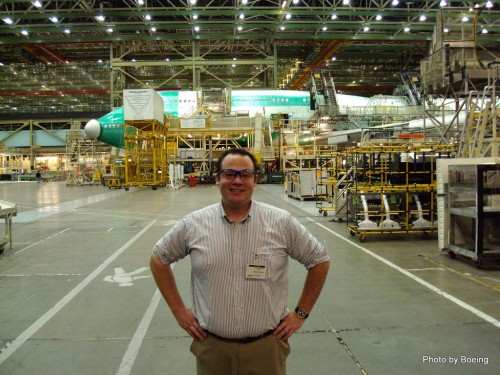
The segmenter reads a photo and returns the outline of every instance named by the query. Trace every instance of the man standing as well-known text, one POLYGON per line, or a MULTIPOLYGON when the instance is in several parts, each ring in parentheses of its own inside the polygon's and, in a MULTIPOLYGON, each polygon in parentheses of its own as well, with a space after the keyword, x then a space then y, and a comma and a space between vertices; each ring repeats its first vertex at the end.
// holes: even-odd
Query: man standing
POLYGON ((286 211, 251 199, 257 180, 257 162, 254 156, 244 149, 229 149, 222 154, 217 163, 216 182, 220 188, 221 202, 193 212, 180 221, 155 245, 150 263, 155 280, 179 325, 194 339, 190 349, 197 358, 197 375, 286 375, 286 359, 290 350, 288 339, 300 328, 311 311, 321 291, 329 269, 329 258, 324 245, 320 243, 294 218, 286 211), (295 309, 289 312, 287 308, 288 284, 288 258, 295 259, 304 265, 308 271, 301 295, 295 309), (191 260, 191 281, 192 309, 186 307, 178 291, 170 265, 189 255, 191 260))

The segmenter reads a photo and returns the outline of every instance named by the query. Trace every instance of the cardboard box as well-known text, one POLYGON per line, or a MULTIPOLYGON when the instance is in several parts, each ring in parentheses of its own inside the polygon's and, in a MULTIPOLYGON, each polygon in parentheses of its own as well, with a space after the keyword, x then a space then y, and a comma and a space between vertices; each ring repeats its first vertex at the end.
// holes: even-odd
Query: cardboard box
POLYGON ((152 89, 132 89, 130 90, 124 90, 124 117, 125 121, 151 121, 155 120, 164 125, 164 107, 163 98, 156 92, 152 89))

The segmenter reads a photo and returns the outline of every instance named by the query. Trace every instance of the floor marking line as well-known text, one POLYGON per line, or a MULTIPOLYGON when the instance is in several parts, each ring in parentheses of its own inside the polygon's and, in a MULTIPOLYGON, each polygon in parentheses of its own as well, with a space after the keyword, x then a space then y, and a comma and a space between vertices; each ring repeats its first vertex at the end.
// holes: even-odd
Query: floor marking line
POLYGON ((447 293, 422 279, 416 276, 402 268, 356 243, 350 240, 345 238, 322 224, 317 222, 309 217, 306 218, 331 233, 337 237, 361 250, 367 254, 382 262, 392 268, 398 271, 431 290, 477 316, 482 319, 500 329, 500 321, 499 321, 474 307, 447 293))
POLYGON ((155 220, 150 223, 108 258, 72 290, 36 321, 15 339, 11 342, 7 344, 5 348, 0 353, 0 365, 4 362, 15 352, 41 328, 51 319, 67 304, 77 295, 120 255, 126 250, 141 236, 152 226, 158 221, 155 220))
POLYGON ((67 228, 63 230, 48 237, 37 242, 33 243, 30 245, 15 252, 13 253, 16 254, 17 254, 23 251, 39 244, 60 234, 61 234, 71 229, 72 228, 67 228))
MULTIPOLYGON (((143 341, 162 296, 160 290, 157 288, 145 313, 133 337, 128 346, 127 350, 122 359, 122 361, 116 375, 129 375, 130 373, 143 341)), ((175 263, 169 265, 173 271, 175 263)))
POLYGON ((418 256, 428 262, 438 266, 448 271, 460 276, 468 279, 474 282, 491 289, 495 291, 499 291, 500 286, 496 286, 482 281, 474 277, 453 269, 442 264, 427 257, 423 255, 418 256))
POLYGON ((161 292, 157 288, 146 311, 132 339, 129 344, 116 375, 130 375, 132 367, 138 354, 144 338, 146 334, 155 312, 157 308, 161 298, 161 292))

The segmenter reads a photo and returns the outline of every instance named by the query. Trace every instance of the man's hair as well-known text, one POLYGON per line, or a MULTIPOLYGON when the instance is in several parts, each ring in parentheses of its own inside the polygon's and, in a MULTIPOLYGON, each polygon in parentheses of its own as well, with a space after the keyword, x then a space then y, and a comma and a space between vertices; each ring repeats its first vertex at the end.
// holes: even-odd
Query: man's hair
POLYGON ((219 157, 217 161, 216 167, 217 173, 221 171, 221 167, 223 159, 228 155, 237 155, 248 156, 252 161, 254 168, 255 171, 258 171, 258 163, 254 155, 245 149, 239 148, 232 148, 224 151, 219 157))

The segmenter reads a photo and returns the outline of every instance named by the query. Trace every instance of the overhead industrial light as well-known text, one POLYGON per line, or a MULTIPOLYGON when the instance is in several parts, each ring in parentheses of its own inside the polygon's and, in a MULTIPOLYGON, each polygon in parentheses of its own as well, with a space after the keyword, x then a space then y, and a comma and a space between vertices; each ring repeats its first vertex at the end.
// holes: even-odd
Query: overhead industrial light
POLYGON ((242 31, 243 29, 244 28, 240 25, 238 25, 237 28, 238 31, 242 31))
POLYGON ((151 16, 150 14, 146 14, 145 17, 146 20, 149 21, 150 21, 152 17, 151 16))
POLYGON ((195 26, 194 29, 195 32, 199 32, 200 31, 200 27, 199 26, 195 26))
POLYGON ((37 0, 38 1, 33 1, 32 3, 36 8, 40 8, 42 7, 42 3, 41 2, 37 0))
POLYGON ((102 22, 105 21, 105 16, 101 14, 97 16, 96 17, 97 20, 102 22))
POLYGON ((463 22, 468 22, 469 20, 469 18, 467 16, 463 16, 462 21, 463 22))
POLYGON ((55 16, 50 17, 49 19, 51 22, 56 23, 58 22, 58 18, 55 16))
POLYGON ((421 15, 419 18, 420 22, 421 20, 422 22, 427 20, 427 17, 425 15, 421 15))
POLYGON ((339 17, 335 14, 332 14, 331 19, 334 20, 338 18, 339 17))
POLYGON ((68 29, 64 29, 64 33, 69 34, 72 32, 68 29))
POLYGON ((382 18, 382 15, 378 14, 376 17, 377 22, 378 21, 382 20, 383 16, 382 18))
POLYGON ((446 7, 447 6, 447 2, 443 0, 440 2, 440 6, 442 7, 446 7))
POLYGON ((349 5, 350 1, 351 0, 343 0, 342 4, 343 2, 343 5, 349 5))
POLYGON ((405 27, 404 28, 404 32, 410 32, 410 28, 407 26, 405 27))
POLYGON ((6 17, 4 18, 3 19, 3 20, 5 23, 10 25, 13 24, 13 20, 11 18, 7 17, 6 17))
POLYGON ((486 8, 492 8, 493 6, 493 5, 492 1, 487 1, 485 5, 486 8))
POLYGON ((397 0, 393 0, 392 3, 393 6, 395 6, 399 5, 399 1, 397 0))
POLYGON ((285 26, 280 26, 280 30, 283 31, 285 30, 285 26))
POLYGON ((239 19, 244 19, 245 17, 245 16, 243 13, 239 15, 239 19))
POLYGON ((23 29, 21 32, 22 35, 27 36, 29 35, 29 32, 27 30, 23 29))
POLYGON ((287 13, 285 17, 287 20, 291 19, 292 17, 293 16, 289 13, 287 13))
POLYGON ((363 31, 367 32, 371 29, 367 26, 365 26, 363 29, 363 31))
POLYGON ((193 20, 197 20, 198 19, 198 15, 197 14, 193 14, 192 16, 193 20))

